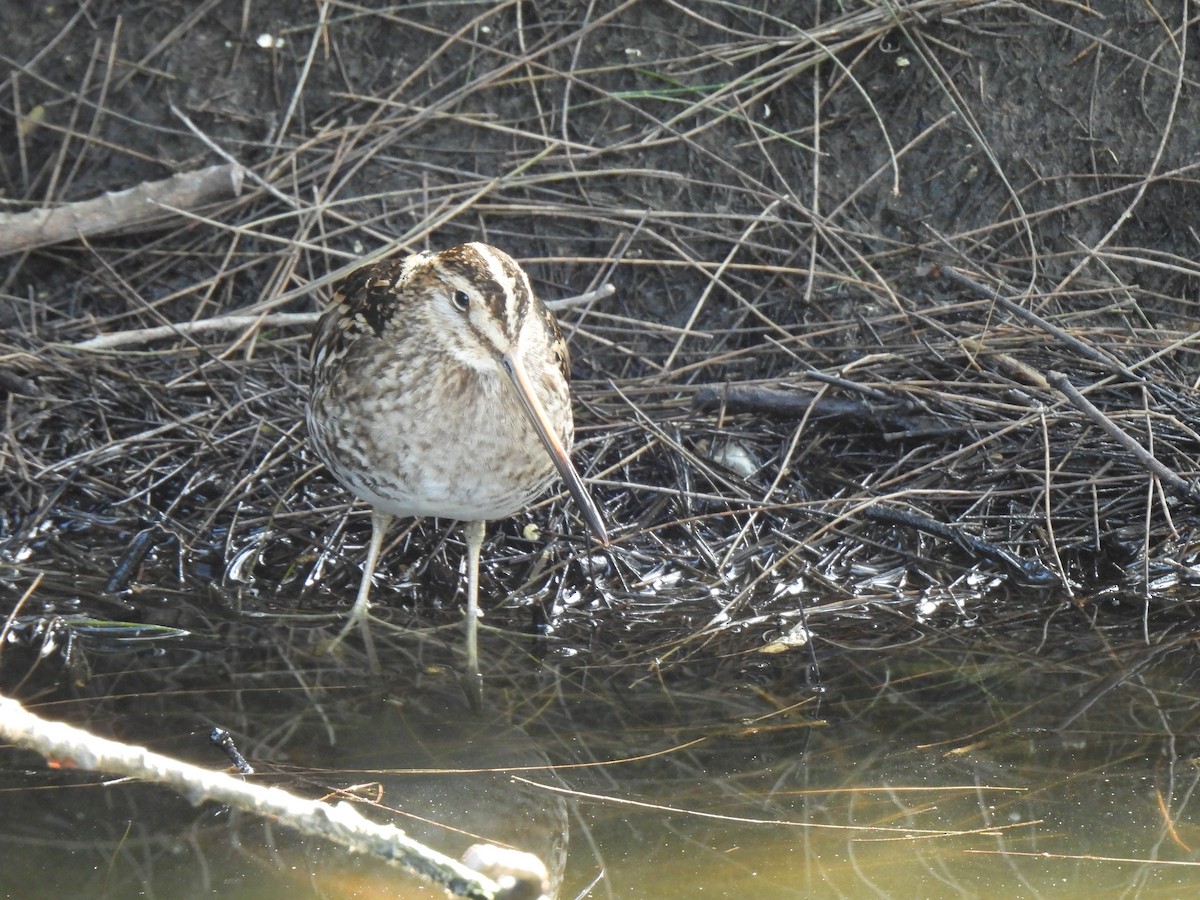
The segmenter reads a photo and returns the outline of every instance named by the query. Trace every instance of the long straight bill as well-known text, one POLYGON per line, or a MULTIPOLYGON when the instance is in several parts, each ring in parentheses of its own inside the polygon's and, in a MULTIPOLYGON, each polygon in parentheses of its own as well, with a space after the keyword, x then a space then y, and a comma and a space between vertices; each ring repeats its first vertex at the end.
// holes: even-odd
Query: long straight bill
POLYGON ((500 362, 513 384, 533 427, 580 510, 585 520, 601 544, 608 544, 606 529, 598 509, 573 465, 568 454, 535 394, 522 366, 511 356, 505 355, 500 362))

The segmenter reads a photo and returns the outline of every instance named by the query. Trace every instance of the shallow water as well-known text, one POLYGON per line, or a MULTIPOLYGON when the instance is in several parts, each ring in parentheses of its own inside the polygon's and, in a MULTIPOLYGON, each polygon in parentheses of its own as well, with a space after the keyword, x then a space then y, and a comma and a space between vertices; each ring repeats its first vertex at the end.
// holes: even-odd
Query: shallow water
MULTIPOLYGON (((716 897, 883 896, 1175 896, 1200 884, 1193 849, 1200 841, 1190 803, 1196 785, 1194 676, 1187 648, 1125 684, 1106 682, 1066 660, 1051 668, 1033 658, 991 657, 969 650, 955 660, 912 648, 864 655, 827 677, 822 703, 797 712, 821 723, 807 729, 785 715, 759 718, 739 734, 736 727, 670 758, 623 768, 608 793, 679 810, 671 813, 590 803, 582 807, 604 861, 608 885, 594 896, 716 897)), ((575 842, 567 894, 587 877, 588 857, 575 842)), ((705 730, 679 732, 680 742, 705 730)))
MULTIPOLYGON (((621 897, 733 897, 1178 896, 1200 884, 1195 852, 1200 836, 1191 804, 1196 782, 1198 688, 1191 647, 1123 650, 1086 633, 1055 653, 1004 650, 994 636, 961 634, 908 647, 849 651, 822 646, 820 690, 810 684, 808 652, 797 650, 769 662, 695 659, 657 672, 644 664, 608 668, 533 660, 527 643, 489 634, 488 713, 471 714, 448 666, 454 642, 413 641, 410 668, 373 687, 336 676, 330 658, 293 656, 290 670, 242 650, 169 649, 120 666, 94 659, 91 696, 40 707, 47 718, 64 718, 220 769, 226 762, 205 740, 212 723, 229 726, 264 780, 313 794, 354 784, 392 809, 533 850, 561 872, 561 896, 621 897), (139 683, 165 674, 176 687, 149 694, 139 683), (570 828, 569 854, 559 859, 566 821, 570 828), (222 688, 213 678, 236 671, 222 688)), ((196 810, 172 793, 142 784, 104 785, 91 773, 49 770, 31 754, 6 754, 2 800, 5 811, 3 886, 6 896, 384 896, 439 896, 382 865, 371 864, 209 805, 196 810)), ((468 839, 404 819, 428 841, 456 855, 468 839)))

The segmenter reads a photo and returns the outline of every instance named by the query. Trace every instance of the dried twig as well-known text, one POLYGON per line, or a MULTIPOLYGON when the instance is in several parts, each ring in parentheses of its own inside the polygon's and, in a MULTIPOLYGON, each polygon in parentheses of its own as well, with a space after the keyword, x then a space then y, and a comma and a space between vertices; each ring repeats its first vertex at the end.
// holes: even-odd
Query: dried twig
POLYGON ((173 215, 175 210, 192 210, 236 197, 241 190, 245 170, 235 165, 221 165, 176 175, 160 181, 145 182, 127 190, 106 193, 93 199, 18 213, 0 213, 0 255, 15 253, 82 237, 122 231, 173 215))
POLYGON ((1065 345, 1074 349, 1083 356, 1111 370, 1134 383, 1144 383, 1145 379, 1135 373, 1122 361, 1113 355, 1089 343, 1015 302, 1012 298, 1015 294, 1007 288, 990 288, 950 266, 941 266, 939 272, 948 279, 968 288, 981 297, 993 300, 1013 315, 1053 336, 1065 345))
POLYGON ((1053 371, 1047 373, 1046 378, 1051 385, 1067 397, 1069 401, 1122 447, 1142 466, 1178 493, 1196 502, 1200 502, 1200 491, 1162 463, 1149 451, 1123 430, 1085 397, 1064 374, 1053 371))

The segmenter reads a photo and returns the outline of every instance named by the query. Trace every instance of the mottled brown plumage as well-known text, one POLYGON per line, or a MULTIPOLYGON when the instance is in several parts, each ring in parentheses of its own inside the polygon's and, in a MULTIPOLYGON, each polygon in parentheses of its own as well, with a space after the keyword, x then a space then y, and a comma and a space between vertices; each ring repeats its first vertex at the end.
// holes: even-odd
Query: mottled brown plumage
POLYGON ((602 542, 607 540, 602 520, 567 455, 573 439, 568 352, 554 317, 533 293, 527 276, 512 258, 487 244, 471 243, 440 252, 386 260, 354 271, 336 286, 333 303, 318 324, 311 348, 311 390, 307 418, 314 448, 338 480, 373 507, 373 535, 359 593, 349 621, 334 643, 360 622, 375 664, 366 625, 370 582, 385 529, 393 516, 438 516, 468 521, 468 669, 477 675, 476 626, 479 549, 485 520, 512 516, 543 492, 557 473, 562 476, 591 528, 602 542))

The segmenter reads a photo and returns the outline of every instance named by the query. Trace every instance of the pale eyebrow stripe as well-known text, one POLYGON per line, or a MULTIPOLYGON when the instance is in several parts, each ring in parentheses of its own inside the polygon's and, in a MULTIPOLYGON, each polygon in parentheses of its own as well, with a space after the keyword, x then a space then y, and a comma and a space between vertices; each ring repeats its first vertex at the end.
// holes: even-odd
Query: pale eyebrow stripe
POLYGON ((509 321, 506 323, 510 334, 516 334, 520 324, 527 312, 532 293, 527 274, 514 260, 515 274, 507 270, 503 260, 490 246, 475 242, 470 245, 485 263, 495 282, 503 288, 509 300, 516 299, 516 304, 505 303, 509 321), (519 286, 525 290, 518 290, 519 286))

